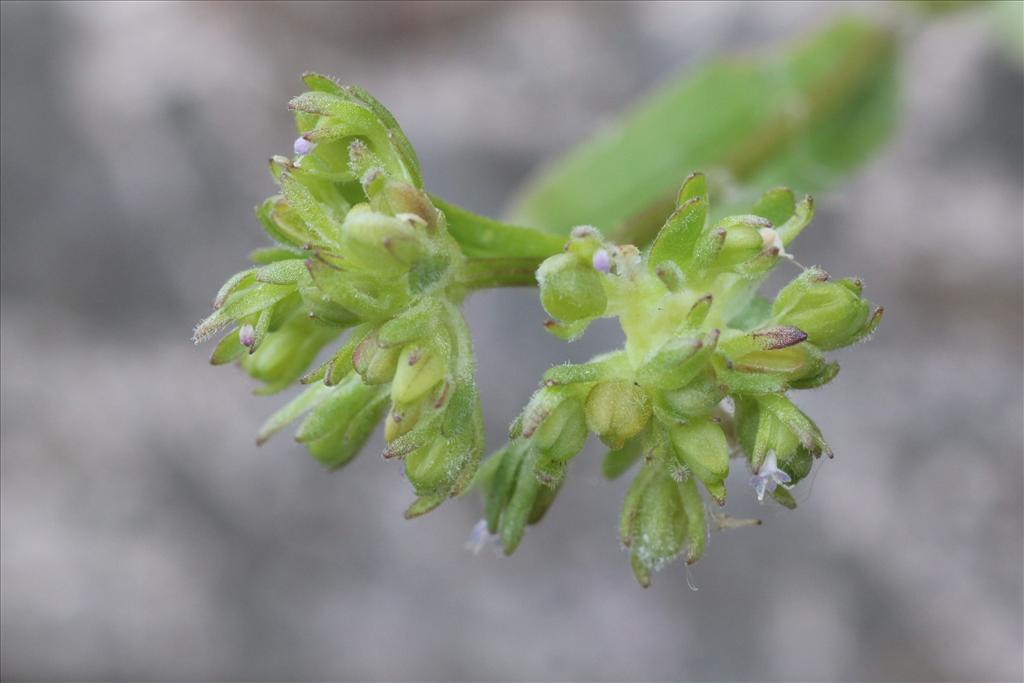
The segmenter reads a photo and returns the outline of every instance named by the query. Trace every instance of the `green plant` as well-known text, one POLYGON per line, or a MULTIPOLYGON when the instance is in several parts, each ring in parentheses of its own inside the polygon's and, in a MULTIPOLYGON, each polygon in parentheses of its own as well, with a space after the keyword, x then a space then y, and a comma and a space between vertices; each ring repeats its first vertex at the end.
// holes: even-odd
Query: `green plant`
POLYGON ((259 443, 301 417, 296 436, 319 462, 334 470, 355 457, 379 422, 384 421, 385 458, 401 459, 416 496, 405 516, 415 517, 477 485, 486 496, 486 518, 475 532, 478 544, 494 540, 509 554, 554 501, 571 460, 594 432, 609 448, 603 471, 612 478, 641 463, 624 504, 620 532, 639 582, 683 551, 691 564, 701 556, 709 524, 702 490, 723 505, 731 457, 745 458, 756 495, 795 507, 789 488, 810 473, 813 458, 831 453, 816 425, 785 396, 788 391, 822 386, 840 369, 825 354, 871 335, 882 315, 861 297, 862 283, 808 267, 770 301, 757 295, 760 286, 813 216, 813 202, 779 186, 756 197, 748 188, 789 178, 817 190, 857 164, 884 138, 891 118, 893 48, 889 33, 868 23, 842 22, 773 62, 717 64, 667 89, 633 113, 617 134, 592 141, 529 186, 513 214, 541 228, 516 227, 474 214, 425 192, 415 151, 390 113, 367 92, 312 73, 304 77, 309 91, 291 101, 299 133, 292 157, 273 157, 270 170, 281 191, 257 208, 257 216, 275 246, 252 253, 253 266, 231 277, 215 298, 213 313, 194 330, 197 342, 226 329, 212 355, 214 365, 236 361, 271 394, 299 382, 308 387, 266 421, 259 443), (562 339, 574 339, 597 317, 617 317, 626 336, 625 347, 581 365, 554 366, 512 426, 509 443, 482 463, 485 443, 469 330, 459 308, 467 295, 480 288, 537 284, 549 331, 562 339), (745 213, 712 212, 710 195, 727 194, 729 211, 749 200, 745 213), (677 188, 687 165, 704 165, 712 174, 691 173, 677 188), (333 345, 324 363, 309 369, 324 348, 333 345), (714 116, 701 108, 714 101, 714 116))

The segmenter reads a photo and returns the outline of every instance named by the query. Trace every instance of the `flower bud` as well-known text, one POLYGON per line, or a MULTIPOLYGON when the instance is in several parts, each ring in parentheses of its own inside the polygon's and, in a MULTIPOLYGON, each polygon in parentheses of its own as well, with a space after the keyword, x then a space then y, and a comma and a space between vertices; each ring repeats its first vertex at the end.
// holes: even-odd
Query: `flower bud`
POLYGON ((669 292, 677 292, 685 285, 685 276, 679 266, 673 261, 663 261, 656 266, 655 270, 655 274, 664 285, 669 292))
POLYGON ((824 453, 831 456, 831 451, 816 424, 782 394, 767 394, 762 396, 735 399, 736 410, 735 415, 736 433, 742 447, 749 457, 752 470, 757 474, 770 453, 774 454, 778 461, 791 469, 790 475, 795 479, 805 475, 809 468, 806 462, 800 462, 805 456, 799 452, 804 451, 812 457, 824 453))
POLYGON ((709 363, 716 347, 720 332, 714 328, 702 337, 679 337, 671 339, 653 354, 651 358, 638 369, 636 375, 638 381, 645 386, 661 388, 675 388, 685 385, 697 376, 709 363))
POLYGON ((802 330, 791 326, 784 326, 760 330, 735 337, 720 345, 720 349, 728 359, 727 367, 722 368, 720 373, 721 379, 731 390, 740 393, 768 393, 785 389, 792 382, 816 376, 824 370, 827 364, 822 354, 813 344, 805 343, 807 336, 802 330))
POLYGON ((561 481, 564 473, 565 463, 582 450, 588 435, 585 413, 583 403, 574 396, 569 396, 551 411, 534 433, 531 444, 540 452, 535 473, 541 481, 549 486, 561 481))
POLYGON ((266 334, 254 353, 242 356, 241 366, 251 376, 266 383, 256 393, 271 394, 284 389, 303 374, 324 346, 339 335, 340 330, 324 326, 310 319, 302 311, 294 313, 278 328, 266 334))
POLYGON ((408 432, 415 427, 424 409, 426 403, 432 402, 429 400, 421 400, 409 404, 393 403, 385 421, 384 434, 385 443, 389 443, 408 432))
POLYGON ((715 259, 714 266, 718 268, 727 268, 748 261, 761 253, 765 246, 761 230, 772 227, 770 222, 758 216, 732 216, 719 223, 718 228, 726 231, 723 244, 715 259))
POLYGON ((450 449, 446 440, 441 437, 436 439, 408 454, 404 461, 404 472, 418 495, 425 496, 446 489, 450 486, 453 472, 450 449))
POLYGON ((827 274, 818 269, 809 269, 780 291, 773 305, 772 314, 778 322, 797 327, 807 333, 809 341, 824 350, 839 348, 850 344, 857 340, 868 323, 870 312, 868 302, 860 297, 860 282, 852 280, 829 281, 827 274))
POLYGON ((650 584, 650 571, 660 569, 674 558, 683 549, 687 536, 687 516, 684 506, 680 483, 673 479, 657 462, 644 467, 636 477, 625 499, 620 520, 620 541, 630 550, 634 575, 641 586, 646 587, 650 584))
POLYGON ((297 156, 301 156, 306 155, 312 152, 316 145, 304 136, 300 136, 294 141, 293 148, 294 154, 297 156))
POLYGON ((241 345, 247 347, 252 347, 255 342, 256 338, 254 327, 250 324, 244 324, 239 329, 238 338, 241 345))
POLYGON ((645 390, 631 382, 620 379, 599 383, 593 387, 587 396, 585 410, 587 426, 607 445, 612 448, 619 448, 630 438, 641 432, 649 422, 652 412, 651 401, 645 390))
POLYGON ((437 354, 417 344, 410 344, 401 351, 394 377, 392 381, 391 394, 394 401, 401 403, 413 402, 423 396, 445 378, 445 363, 437 354))
POLYGON ((600 274, 588 263, 581 262, 574 254, 562 253, 551 257, 543 262, 537 272, 542 304, 547 312, 554 318, 565 321, 574 321, 601 316, 607 307, 607 300, 600 274))
POLYGON ((669 431, 674 453, 679 463, 695 476, 702 481, 720 505, 725 503, 725 489, 723 483, 729 472, 729 451, 725 435, 717 423, 705 418, 692 420, 686 424, 673 426, 669 431))
POLYGON ((417 226, 425 223, 417 217, 406 220, 373 211, 365 204, 351 208, 342 226, 345 254, 357 263, 370 270, 395 272, 403 270, 427 252, 426 237, 417 226))
POLYGON ((674 416, 685 421, 689 418, 707 415, 725 396, 725 389, 717 380, 714 372, 709 369, 703 372, 691 382, 680 388, 661 391, 658 403, 674 416))
POLYGON ((367 384, 382 384, 391 381, 396 372, 396 368, 401 351, 399 347, 381 348, 378 344, 377 332, 373 332, 365 337, 354 350, 352 360, 353 367, 367 384))
POLYGON ((409 215, 419 217, 427 231, 432 233, 440 226, 444 226, 444 215, 435 208, 428 195, 422 190, 407 183, 387 178, 382 184, 379 192, 371 197, 371 201, 377 211, 396 216, 409 215))
POLYGON ((485 490, 487 527, 490 532, 498 534, 505 554, 512 554, 523 537, 525 526, 536 523, 544 516, 560 489, 560 485, 549 486, 542 484, 534 474, 535 465, 539 454, 536 448, 531 448, 527 441, 515 441, 491 457, 499 459, 493 476, 485 490))

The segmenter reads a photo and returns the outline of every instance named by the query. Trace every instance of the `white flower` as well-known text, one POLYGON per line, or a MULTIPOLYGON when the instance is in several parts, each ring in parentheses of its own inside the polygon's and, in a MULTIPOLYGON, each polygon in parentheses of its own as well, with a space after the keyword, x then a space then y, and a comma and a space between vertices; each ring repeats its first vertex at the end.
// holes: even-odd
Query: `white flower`
POLYGON ((300 136, 294 141, 293 150, 296 156, 301 156, 309 154, 314 149, 315 144, 307 139, 303 136, 300 136))
POLYGON ((486 519, 480 519, 471 530, 464 547, 475 555, 479 554, 484 548, 489 548, 498 555, 501 551, 500 536, 488 532, 486 519))
POLYGON ((777 485, 787 485, 791 480, 790 476, 785 472, 778 468, 777 461, 777 457, 774 451, 769 451, 759 470, 751 479, 750 484, 755 490, 759 502, 763 502, 764 496, 766 492, 773 492, 777 485))
POLYGON ((786 254, 781 237, 775 229, 771 228, 763 228, 758 230, 763 242, 764 247, 770 249, 777 249, 780 256, 785 256, 786 254))
POLYGON ((243 324, 239 330, 239 340, 242 345, 246 347, 251 347, 255 342, 255 331, 252 325, 248 324, 243 324))

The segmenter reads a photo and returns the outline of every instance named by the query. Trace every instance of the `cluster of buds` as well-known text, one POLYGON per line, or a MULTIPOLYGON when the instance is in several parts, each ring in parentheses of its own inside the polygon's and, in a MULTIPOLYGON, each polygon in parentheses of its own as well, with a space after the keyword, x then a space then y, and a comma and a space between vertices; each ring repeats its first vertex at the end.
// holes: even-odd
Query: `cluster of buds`
POLYGON ((691 564, 701 557, 709 527, 727 518, 708 514, 698 482, 715 504, 724 505, 731 457, 745 458, 758 501, 768 496, 788 508, 797 504, 788 489, 809 474, 814 457, 832 454, 815 423, 785 396, 788 390, 818 387, 835 378, 839 367, 822 353, 847 346, 872 334, 882 315, 862 298, 859 280, 833 280, 819 268, 806 269, 770 302, 755 293, 767 275, 787 254, 785 249, 812 219, 811 198, 798 202, 787 188, 765 193, 748 214, 710 221, 705 177, 694 173, 683 184, 675 209, 648 250, 610 244, 592 227, 575 228, 563 252, 546 260, 536 272, 543 306, 552 317, 545 327, 560 338, 573 339, 598 317, 618 317, 626 338, 625 347, 584 364, 554 366, 510 430, 510 441, 481 471, 486 498, 486 529, 509 554, 518 546, 525 526, 538 520, 552 502, 564 478, 568 461, 581 451, 591 432, 609 448, 603 471, 612 478, 641 463, 622 510, 619 540, 630 551, 635 578, 646 587, 651 573, 682 553, 691 564))
POLYGON ((417 517, 477 483, 486 495, 486 515, 475 531, 475 546, 493 542, 509 554, 517 548, 527 525, 539 522, 558 494, 570 462, 594 433, 608 448, 603 471, 611 479, 639 466, 624 503, 619 532, 638 582, 648 586, 652 572, 684 552, 688 564, 700 559, 710 527, 728 528, 743 523, 707 509, 705 496, 724 506, 731 458, 745 458, 756 497, 795 507, 790 488, 809 474, 815 457, 832 454, 815 423, 786 397, 787 391, 819 387, 835 377, 839 367, 825 353, 854 343, 872 333, 882 314, 862 298, 860 280, 833 280, 820 268, 805 269, 771 301, 756 295, 759 287, 812 217, 812 203, 782 188, 765 193, 748 214, 710 221, 705 178, 695 173, 684 182, 674 210, 649 248, 612 244, 593 227, 576 228, 560 253, 561 239, 479 217, 425 193, 414 151, 391 114, 367 92, 315 74, 305 75, 310 91, 290 101, 300 135, 290 157, 274 156, 269 166, 280 191, 257 208, 257 217, 276 246, 252 253, 253 266, 231 277, 216 296, 212 313, 194 329, 197 343, 223 331, 210 360, 215 364, 235 362, 263 384, 257 393, 276 393, 298 382, 307 387, 266 422, 257 438, 260 443, 301 417, 296 436, 322 465, 334 470, 354 458, 383 419, 386 459, 400 459, 417 496, 405 516, 417 517), (534 269, 542 304, 551 317, 544 326, 554 335, 570 341, 599 317, 617 317, 626 336, 625 347, 582 364, 553 367, 512 427, 509 442, 480 467, 485 441, 470 334, 459 307, 472 288, 533 283, 534 269), (310 369, 323 352, 327 360, 310 369))
POLYGON ((281 191, 257 208, 257 217, 277 246, 252 253, 253 266, 231 277, 215 298, 213 313, 194 329, 197 342, 226 329, 210 360, 216 365, 236 361, 253 377, 263 382, 260 393, 275 393, 298 381, 310 386, 268 420, 258 438, 260 442, 303 415, 296 436, 325 467, 338 468, 353 459, 385 414, 386 457, 404 459, 405 471, 418 497, 405 514, 416 517, 463 490, 473 478, 485 444, 474 374, 470 334, 458 307, 466 293, 458 278, 466 259, 446 227, 446 219, 423 189, 416 154, 391 114, 366 91, 311 73, 304 77, 310 91, 290 101, 300 134, 291 157, 273 156, 270 170, 281 191), (307 372, 320 352, 348 331, 346 340, 321 366, 307 372))

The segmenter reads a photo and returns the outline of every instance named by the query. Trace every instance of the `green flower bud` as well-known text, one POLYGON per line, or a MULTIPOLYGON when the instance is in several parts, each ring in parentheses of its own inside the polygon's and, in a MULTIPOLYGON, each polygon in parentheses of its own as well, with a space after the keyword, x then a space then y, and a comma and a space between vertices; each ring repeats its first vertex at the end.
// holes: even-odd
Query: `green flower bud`
POLYGON ((268 394, 282 390, 303 375, 322 348, 340 334, 341 329, 324 326, 309 318, 305 313, 297 311, 281 327, 266 334, 259 346, 253 353, 243 355, 241 365, 251 376, 266 383, 257 393, 268 394))
POLYGON ((364 338, 355 349, 353 353, 352 362, 354 368, 367 384, 383 384, 391 381, 395 374, 401 349, 397 347, 383 348, 379 346, 377 332, 375 331, 364 338))
POLYGON ((747 261, 761 253, 765 247, 762 231, 771 228, 771 222, 759 216, 751 215, 747 216, 736 216, 725 219, 718 224, 717 229, 725 232, 723 244, 715 259, 714 264, 715 268, 728 268, 747 261))
POLYGON ((540 521, 559 492, 561 483, 550 486, 542 484, 534 474, 539 452, 526 441, 519 440, 512 442, 491 457, 497 460, 493 475, 485 488, 486 506, 485 520, 487 531, 498 535, 505 554, 512 554, 522 538, 526 526, 540 521))
POLYGON ((664 409, 677 420, 685 421, 689 418, 707 415, 725 396, 725 390, 723 385, 719 383, 713 371, 707 369, 688 384, 677 389, 659 391, 657 405, 664 409))
POLYGON ((607 298, 600 275, 591 264, 582 261, 574 254, 564 253, 549 258, 543 262, 537 272, 542 305, 551 316, 559 320, 570 322, 599 316, 603 314, 607 306, 607 298))
POLYGON ((404 461, 404 469, 407 477, 418 495, 424 496, 448 489, 454 476, 452 450, 446 440, 442 438, 438 438, 430 443, 415 450, 407 455, 404 461))
POLYGON ((343 235, 342 244, 345 255, 364 268, 379 272, 399 272, 407 269, 412 263, 426 254, 428 250, 425 232, 426 222, 416 214, 402 214, 402 219, 373 211, 369 205, 363 204, 354 207, 349 211, 342 226, 343 235))
POLYGON ((426 404, 431 403, 433 399, 426 399, 406 404, 396 403, 392 405, 385 421, 384 436, 385 442, 389 443, 413 429, 423 413, 426 404))
POLYGON ((536 475, 542 482, 550 486, 560 481, 564 475, 565 463, 582 450, 588 436, 587 425, 583 403, 574 396, 569 396, 551 411, 534 433, 532 439, 532 445, 539 453, 536 469, 536 475))
POLYGON ((795 459, 803 457, 798 453, 802 450, 815 457, 824 453, 831 456, 831 451, 814 422, 781 394, 768 394, 761 396, 737 399, 735 417, 737 438, 750 459, 751 469, 756 473, 771 453, 781 463, 792 462, 792 475, 806 474, 806 464, 799 464, 795 459))
POLYGON ((721 427, 711 419, 695 419, 683 425, 677 425, 670 428, 669 432, 675 456, 680 464, 705 484, 711 494, 721 506, 725 504, 725 489, 723 483, 729 472, 729 451, 727 441, 721 427))
POLYGON ((784 390, 794 381, 815 377, 822 373, 827 365, 820 351, 813 345, 805 342, 807 335, 801 330, 791 326, 759 330, 748 334, 736 336, 719 346, 724 363, 717 367, 721 381, 735 393, 772 393, 784 390))
POLYGON ((644 466, 634 481, 625 499, 620 520, 620 539, 623 545, 630 550, 634 577, 644 587, 650 586, 650 572, 659 570, 681 552, 687 539, 687 518, 680 483, 673 479, 663 467, 655 462, 644 466))
POLYGON ((660 388, 678 388, 690 382, 707 367, 715 350, 719 337, 719 330, 713 329, 702 337, 677 337, 669 340, 643 365, 637 371, 636 376, 638 382, 645 386, 660 388))
MULTIPOLYGON (((412 518, 428 512, 449 497, 458 495, 472 480, 483 450, 485 437, 478 414, 460 419, 458 427, 454 430, 447 424, 453 413, 463 401, 455 394, 449 403, 438 430, 437 425, 423 424, 424 434, 428 440, 405 457, 404 470, 419 498, 405 512, 406 518, 412 518)), ((395 444, 417 432, 422 427, 418 425, 412 431, 396 440, 395 444)))
POLYGON ((655 270, 655 274, 670 292, 676 292, 681 290, 685 282, 685 276, 679 266, 674 261, 663 261, 656 266, 655 270))
MULTIPOLYGON (((416 216, 422 220, 422 225, 428 234, 436 232, 438 228, 444 226, 444 215, 433 206, 428 195, 422 190, 407 183, 387 178, 382 184, 379 191, 371 195, 371 204, 376 211, 398 217, 416 216)), ((417 223, 413 221, 410 225, 417 223)))
POLYGON ((612 448, 619 448, 630 438, 640 433, 649 422, 652 412, 651 401, 646 391, 632 382, 621 380, 613 380, 596 384, 587 395, 585 410, 587 427, 593 432, 606 444, 612 448))
POLYGON ((393 400, 399 403, 408 403, 416 400, 423 396, 445 378, 445 363, 437 354, 419 345, 412 344, 405 347, 401 352, 392 382, 391 393, 393 400))
POLYGON ((868 325, 870 313, 868 302, 860 297, 861 284, 854 280, 831 281, 823 270, 809 269, 780 291, 773 305, 772 312, 777 322, 797 327, 807 333, 809 341, 825 351, 849 345, 861 337, 868 325))

